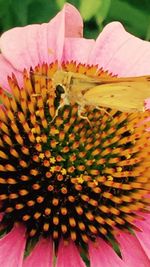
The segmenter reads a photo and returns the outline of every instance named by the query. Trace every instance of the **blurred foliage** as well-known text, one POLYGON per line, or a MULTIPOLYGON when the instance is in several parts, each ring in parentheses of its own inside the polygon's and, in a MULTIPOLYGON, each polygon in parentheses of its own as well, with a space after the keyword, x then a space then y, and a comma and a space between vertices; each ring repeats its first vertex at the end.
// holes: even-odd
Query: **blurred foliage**
MULTIPOLYGON (((84 35, 89 38, 96 38, 100 32, 106 24, 112 21, 119 21, 125 26, 126 30, 139 37, 146 40, 150 40, 150 0, 85 0, 72 0, 67 2, 72 4, 78 8, 84 20, 84 35)), ((18 26, 23 26, 29 24, 47 22, 61 9, 66 1, 64 0, 0 0, 0 31, 1 33, 11 28, 18 26)))

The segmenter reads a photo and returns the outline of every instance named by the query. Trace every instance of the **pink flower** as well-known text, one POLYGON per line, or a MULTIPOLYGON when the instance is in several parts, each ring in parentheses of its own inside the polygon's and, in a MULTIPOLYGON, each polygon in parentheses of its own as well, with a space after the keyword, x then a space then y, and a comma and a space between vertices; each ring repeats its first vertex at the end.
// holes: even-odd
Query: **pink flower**
MULTIPOLYGON (((89 260, 91 267, 119 267, 150 266, 150 215, 146 211, 149 199, 145 196, 149 189, 149 139, 145 130, 141 127, 135 129, 134 125, 146 116, 146 112, 142 114, 119 114, 114 111, 109 111, 115 120, 111 120, 108 114, 101 114, 100 110, 87 112, 92 125, 92 130, 86 121, 78 117, 76 105, 62 107, 61 111, 51 125, 49 119, 55 115, 55 106, 59 105, 60 98, 55 104, 55 92, 49 93, 46 89, 53 90, 49 78, 47 82, 47 76, 51 77, 57 68, 62 66, 67 70, 94 75, 97 67, 118 76, 137 76, 150 74, 150 43, 137 38, 126 32, 120 22, 113 22, 106 26, 96 41, 82 38, 83 24, 79 13, 72 5, 66 4, 61 12, 47 24, 37 25, 30 25, 23 28, 17 28, 10 30, 2 35, 0 41, 0 81, 1 87, 9 92, 13 91, 15 96, 11 99, 1 91, 0 96, 3 102, 0 112, 0 175, 1 225, 4 235, 0 240, 0 266, 7 267, 52 267, 56 260, 56 267, 86 267, 80 253, 89 260), (30 71, 32 66, 33 71, 30 79, 24 69, 30 71), (41 69, 46 75, 35 75, 41 69), (6 78, 13 73, 16 78, 6 78), (31 91, 35 88, 34 95, 31 91), (100 129, 102 133, 99 138, 100 129)), ((149 128, 149 122, 144 126, 149 128)))

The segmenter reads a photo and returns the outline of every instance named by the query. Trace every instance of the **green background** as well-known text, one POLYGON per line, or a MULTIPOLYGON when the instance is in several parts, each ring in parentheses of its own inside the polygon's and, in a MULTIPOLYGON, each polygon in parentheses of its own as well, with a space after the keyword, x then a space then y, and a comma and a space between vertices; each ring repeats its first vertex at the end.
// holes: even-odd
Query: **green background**
MULTIPOLYGON (((84 36, 90 38, 96 38, 105 25, 110 22, 116 20, 121 22, 125 26, 126 30, 139 37, 146 40, 150 40, 150 0, 72 0, 68 2, 76 6, 79 10, 84 20, 84 36)), ((23 26, 29 24, 47 22, 61 9, 66 1, 62 0, 0 0, 0 31, 1 33, 7 30, 16 26, 23 26)))

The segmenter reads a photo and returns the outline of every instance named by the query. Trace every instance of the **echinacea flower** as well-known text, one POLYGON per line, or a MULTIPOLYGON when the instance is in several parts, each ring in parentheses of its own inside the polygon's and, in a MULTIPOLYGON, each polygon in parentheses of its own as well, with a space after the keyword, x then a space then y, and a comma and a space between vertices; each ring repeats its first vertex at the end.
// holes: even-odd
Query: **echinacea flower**
POLYGON ((126 32, 118 21, 107 25, 96 41, 82 38, 82 20, 77 10, 71 4, 66 4, 61 12, 47 24, 27 26, 23 28, 15 28, 3 34, 0 40, 1 53, 0 58, 0 82, 1 86, 0 95, 1 102, 0 111, 0 218, 1 237, 0 242, 0 266, 7 267, 72 267, 76 266, 85 267, 87 262, 93 267, 119 267, 150 266, 150 216, 148 212, 149 195, 150 147, 149 131, 150 123, 148 119, 150 111, 130 113, 126 113, 108 109, 106 112, 95 107, 87 106, 84 114, 88 120, 79 115, 79 108, 75 98, 60 107, 62 101, 61 94, 54 88, 52 78, 57 69, 85 74, 92 77, 115 75, 122 76, 136 76, 150 74, 150 44, 137 38, 126 32))

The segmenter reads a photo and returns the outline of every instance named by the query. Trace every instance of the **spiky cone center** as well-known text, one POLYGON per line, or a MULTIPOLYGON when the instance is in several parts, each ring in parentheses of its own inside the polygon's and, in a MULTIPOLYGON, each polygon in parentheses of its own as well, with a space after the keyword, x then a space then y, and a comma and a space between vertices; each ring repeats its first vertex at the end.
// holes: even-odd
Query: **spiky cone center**
MULTIPOLYGON (((98 236, 109 240, 115 238, 114 229, 129 230, 134 229, 134 219, 139 217, 135 214, 139 211, 147 212, 148 200, 145 196, 149 193, 150 149, 149 133, 146 129, 150 127, 150 122, 145 121, 149 116, 149 112, 129 114, 110 109, 105 112, 92 107, 87 107, 86 114, 88 120, 84 119, 79 115, 77 103, 63 106, 58 110, 61 100, 54 87, 51 80, 58 67, 55 62, 49 66, 45 64, 37 67, 28 74, 25 70, 23 76, 24 86, 20 89, 15 77, 9 78, 9 82, 12 95, 7 95, 1 88, 0 95, 1 102, 0 113, 0 206, 4 216, 1 224, 6 230, 11 229, 16 222, 22 223, 26 226, 28 237, 33 238, 43 236, 52 238, 57 245, 61 237, 66 240, 72 239, 78 245, 82 247, 90 240, 95 240, 98 236), (59 113, 55 116, 57 109, 59 113)), ((73 62, 63 65, 64 70, 82 73, 89 75, 107 76, 108 74, 91 66, 76 65, 73 62)))

